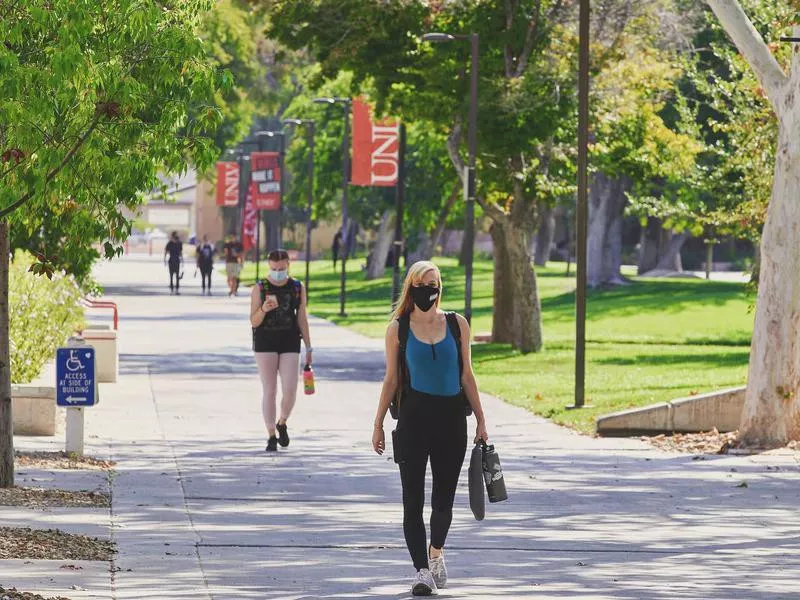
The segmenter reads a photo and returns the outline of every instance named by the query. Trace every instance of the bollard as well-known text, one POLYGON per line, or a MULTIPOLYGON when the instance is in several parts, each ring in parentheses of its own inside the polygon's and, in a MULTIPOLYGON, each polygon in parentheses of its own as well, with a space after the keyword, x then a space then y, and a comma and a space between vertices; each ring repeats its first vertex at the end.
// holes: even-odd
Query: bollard
POLYGON ((84 409, 80 407, 68 407, 66 410, 66 437, 65 450, 68 454, 73 453, 83 457, 84 451, 84 409))

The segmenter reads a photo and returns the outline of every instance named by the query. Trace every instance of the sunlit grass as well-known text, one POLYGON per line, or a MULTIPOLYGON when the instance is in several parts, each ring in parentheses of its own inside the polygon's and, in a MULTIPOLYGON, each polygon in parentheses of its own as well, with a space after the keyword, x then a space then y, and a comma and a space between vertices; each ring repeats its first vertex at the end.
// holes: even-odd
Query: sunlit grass
MULTIPOLYGON (((591 292, 588 299, 586 396, 594 408, 569 412, 565 407, 573 402, 574 370, 574 276, 565 277, 565 264, 553 263, 546 268, 536 268, 542 305, 545 348, 541 353, 522 355, 501 344, 477 344, 474 348, 474 362, 481 389, 561 423, 592 432, 596 415, 745 383, 752 321, 750 302, 742 284, 688 279, 633 280, 631 285, 609 290, 591 292)), ((339 275, 328 261, 314 261, 311 266, 310 307, 312 313, 375 338, 383 335, 389 315, 392 283, 390 269, 383 278, 366 282, 361 271, 362 260, 349 260, 346 317, 339 317, 339 275)), ((492 261, 478 260, 474 268, 473 330, 478 334, 491 332, 492 306, 492 261)), ((463 311, 464 276, 455 259, 438 259, 444 282, 443 308, 463 311)), ((300 277, 306 272, 304 262, 292 263, 293 275, 300 277)), ((253 280, 254 267, 248 264, 243 276, 253 280)))

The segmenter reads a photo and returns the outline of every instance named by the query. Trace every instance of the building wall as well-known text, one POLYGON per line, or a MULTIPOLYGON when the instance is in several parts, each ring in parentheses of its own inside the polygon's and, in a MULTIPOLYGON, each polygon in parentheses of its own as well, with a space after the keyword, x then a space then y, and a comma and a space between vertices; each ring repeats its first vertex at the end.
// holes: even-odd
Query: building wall
POLYGON ((202 239, 204 235, 208 235, 209 239, 213 241, 217 241, 222 239, 224 235, 223 222, 221 210, 216 204, 215 192, 215 188, 212 182, 200 179, 196 188, 195 206, 196 222, 196 232, 198 239, 202 239))

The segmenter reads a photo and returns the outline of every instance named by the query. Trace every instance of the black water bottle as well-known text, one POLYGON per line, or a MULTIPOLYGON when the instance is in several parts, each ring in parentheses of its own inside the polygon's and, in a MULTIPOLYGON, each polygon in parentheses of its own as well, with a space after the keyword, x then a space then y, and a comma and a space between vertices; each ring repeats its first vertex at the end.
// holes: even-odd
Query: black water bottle
POLYGON ((494 503, 504 501, 508 499, 503 473, 498 454, 495 451, 494 445, 487 445, 483 441, 483 474, 487 492, 490 503, 494 503))

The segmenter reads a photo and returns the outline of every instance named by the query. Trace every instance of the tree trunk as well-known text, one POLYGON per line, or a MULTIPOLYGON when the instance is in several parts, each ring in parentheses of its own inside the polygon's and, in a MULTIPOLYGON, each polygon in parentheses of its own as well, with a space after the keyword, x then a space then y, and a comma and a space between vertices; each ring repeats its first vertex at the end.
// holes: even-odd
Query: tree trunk
POLYGON ((14 460, 11 394, 9 310, 9 225, 7 220, 0 220, 0 488, 14 487, 14 460))
POLYGON ((523 353, 540 351, 542 347, 542 333, 541 310, 535 273, 532 267, 530 251, 530 228, 509 218, 502 223, 495 221, 492 227, 492 235, 494 250, 494 281, 495 287, 493 311, 493 323, 492 338, 493 342, 510 343, 523 353))
POLYGON ((603 173, 596 173, 590 187, 587 247, 587 281, 590 288, 606 285, 618 285, 624 283, 621 273, 622 235, 622 228, 625 204, 627 200, 625 193, 630 187, 630 182, 625 178, 611 178, 603 173))
POLYGON ((555 234, 556 225, 555 216, 555 208, 548 205, 542 201, 539 206, 539 225, 536 236, 535 243, 535 255, 534 263, 538 266, 546 266, 548 260, 549 260, 555 234))
POLYGON ((451 211, 461 192, 459 186, 455 186, 447 201, 438 215, 436 224, 433 230, 421 246, 420 256, 422 260, 430 260, 433 256, 440 239, 444 230, 451 211))
POLYGON ((791 113, 794 107, 788 106, 783 119, 779 119, 779 133, 774 184, 761 243, 759 283, 745 403, 740 431, 742 440, 745 444, 758 447, 775 447, 800 438, 800 318, 800 245, 795 242, 800 228, 800 212, 795 194, 800 187, 800 125, 791 113))
POLYGON ((657 219, 649 218, 646 226, 642 231, 638 271, 639 275, 645 275, 652 271, 674 271, 679 272, 683 271, 680 253, 684 244, 690 237, 688 233, 676 233, 671 230, 663 229, 661 222, 657 219))
POLYGON ((378 279, 384 275, 387 258, 392 247, 394 232, 394 223, 395 219, 392 211, 386 210, 382 216, 375 244, 370 254, 369 266, 367 270, 366 280, 371 280, 378 279))
POLYGON ((507 252, 511 269, 511 284, 515 306, 514 315, 514 337, 512 345, 523 353, 536 352, 540 351, 543 345, 542 334, 541 307, 538 293, 536 277, 532 264, 532 258, 529 251, 529 230, 512 219, 507 228, 506 236, 507 252))
POLYGON ((494 260, 493 279, 494 288, 493 301, 492 341, 496 343, 512 343, 514 338, 514 318, 515 306, 513 289, 506 283, 510 281, 511 273, 510 261, 507 251, 505 227, 496 221, 492 224, 491 233, 493 244, 493 256, 494 260))
POLYGON ((666 270, 679 272, 683 271, 680 252, 684 244, 690 237, 688 233, 684 232, 677 234, 671 231, 665 231, 665 239, 668 240, 656 266, 656 270, 666 270))
POLYGON ((640 240, 640 247, 638 265, 638 274, 641 275, 655 269, 658 262, 662 228, 659 220, 651 217, 647 221, 646 225, 642 229, 640 240))

